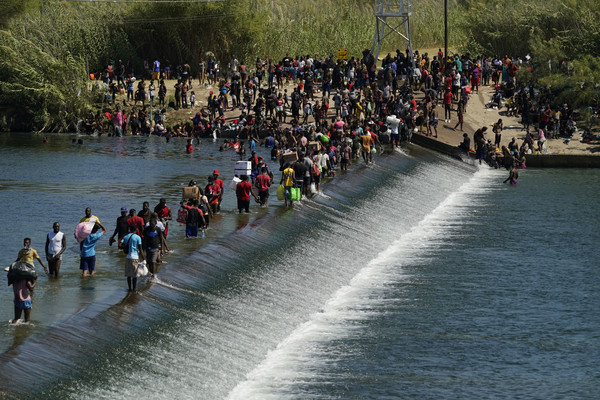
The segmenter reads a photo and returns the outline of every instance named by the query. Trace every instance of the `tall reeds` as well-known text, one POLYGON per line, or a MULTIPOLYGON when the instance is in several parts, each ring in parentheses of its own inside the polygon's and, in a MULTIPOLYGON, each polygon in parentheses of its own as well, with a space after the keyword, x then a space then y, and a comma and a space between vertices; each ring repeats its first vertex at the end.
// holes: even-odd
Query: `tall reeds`
MULTIPOLYGON (((193 68, 210 51, 224 67, 233 55, 252 68, 253 60, 266 54, 277 61, 287 53, 293 56, 335 54, 336 48, 348 48, 351 56, 359 56, 362 50, 371 46, 375 27, 372 0, 235 0, 194 4, 160 3, 130 4, 106 3, 47 2, 39 0, 0 0, 5 14, 0 19, 0 86, 0 129, 61 130, 91 107, 98 107, 105 98, 87 90, 86 81, 90 72, 102 70, 112 60, 131 60, 138 72, 142 71, 143 60, 169 60, 173 64, 189 63, 193 68)), ((597 97, 595 66, 600 56, 600 3, 596 0, 560 0, 549 2, 545 0, 449 0, 450 48, 473 54, 525 56, 529 52, 539 61, 530 79, 549 79, 557 86, 560 81, 554 74, 566 74, 574 78, 563 79, 566 85, 576 77, 591 89, 580 96, 588 101, 597 97), (573 68, 560 68, 562 61, 572 61, 573 68)), ((414 49, 443 47, 443 0, 414 0, 411 30, 414 49)), ((405 49, 404 39, 392 34, 383 45, 383 52, 405 49)))

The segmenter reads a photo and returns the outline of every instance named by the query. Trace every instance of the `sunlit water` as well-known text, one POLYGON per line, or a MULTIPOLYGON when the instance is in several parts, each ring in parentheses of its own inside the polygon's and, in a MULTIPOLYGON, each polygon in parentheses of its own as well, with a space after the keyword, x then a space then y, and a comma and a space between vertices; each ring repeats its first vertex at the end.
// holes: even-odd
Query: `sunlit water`
MULTIPOLYGON (((176 250, 153 284, 143 283, 140 295, 126 296, 122 256, 104 241, 99 244, 98 277, 84 280, 78 275, 76 250, 68 252, 58 282, 42 276, 34 295, 33 323, 4 328, 1 384, 7 394, 51 398, 328 399, 401 398, 412 399, 499 398, 594 398, 600 381, 596 365, 600 357, 597 256, 598 172, 593 170, 526 170, 516 186, 501 185, 507 172, 473 167, 415 148, 377 158, 374 167, 358 166, 325 185, 324 193, 287 210, 273 196, 269 209, 254 207, 250 216, 234 215, 235 197, 228 191, 222 214, 204 240, 183 240, 183 228, 172 225, 169 242, 176 250)), ((0 198, 6 206, 2 216, 10 228, 0 233, 6 265, 15 259, 23 237, 32 236, 34 248, 43 253, 44 237, 54 220, 60 220, 68 236, 88 205, 111 232, 120 206, 139 207, 147 199, 153 207, 161 196, 175 209, 182 187, 192 177, 202 179, 216 167, 230 179, 235 157, 208 143, 190 156, 183 153, 184 140, 167 144, 158 138, 86 139, 83 146, 71 145, 70 139, 54 139, 43 147, 38 138, 2 137, 0 198)), ((0 311, 7 321, 12 315, 12 289, 5 289, 0 311)))

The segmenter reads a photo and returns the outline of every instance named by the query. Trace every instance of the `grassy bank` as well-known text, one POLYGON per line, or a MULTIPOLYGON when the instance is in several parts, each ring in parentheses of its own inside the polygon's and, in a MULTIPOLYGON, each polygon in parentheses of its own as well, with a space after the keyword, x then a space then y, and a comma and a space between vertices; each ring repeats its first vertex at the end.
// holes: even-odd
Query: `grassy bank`
MULTIPOLYGON (((371 46, 375 25, 372 0, 234 0, 191 4, 173 3, 89 3, 31 0, 0 0, 0 7, 7 12, 0 18, 0 130, 64 130, 89 109, 101 107, 106 98, 99 93, 84 90, 88 74, 93 71, 101 71, 110 60, 130 60, 138 74, 143 68, 143 62, 158 58, 175 64, 188 63, 193 66, 210 51, 224 67, 232 55, 250 65, 257 56, 268 54, 275 59, 290 55, 335 53, 337 48, 348 48, 351 55, 359 55, 363 49, 371 46)), ((462 52, 522 56, 531 52, 539 61, 531 79, 545 79, 557 85, 564 74, 573 77, 563 88, 583 80, 586 90, 583 101, 593 101, 597 96, 591 82, 598 82, 595 66, 600 55, 600 3, 592 0, 563 0, 552 2, 533 0, 518 2, 503 0, 449 0, 450 46, 462 52), (562 60, 572 61, 573 69, 561 70, 562 60), (558 67, 549 70, 547 60, 558 67)), ((414 0, 411 30, 415 49, 443 47, 443 0, 414 0)), ((404 49, 404 43, 399 36, 391 35, 384 49, 404 49)))

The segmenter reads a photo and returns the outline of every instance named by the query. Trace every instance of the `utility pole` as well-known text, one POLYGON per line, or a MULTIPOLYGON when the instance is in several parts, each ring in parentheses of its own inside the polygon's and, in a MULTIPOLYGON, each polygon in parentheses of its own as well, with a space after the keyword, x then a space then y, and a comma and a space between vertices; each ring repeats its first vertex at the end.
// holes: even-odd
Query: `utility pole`
POLYGON ((444 46, 444 59, 447 59, 448 55, 448 7, 447 0, 444 0, 444 28, 445 26, 444 35, 444 39, 445 43, 444 46))

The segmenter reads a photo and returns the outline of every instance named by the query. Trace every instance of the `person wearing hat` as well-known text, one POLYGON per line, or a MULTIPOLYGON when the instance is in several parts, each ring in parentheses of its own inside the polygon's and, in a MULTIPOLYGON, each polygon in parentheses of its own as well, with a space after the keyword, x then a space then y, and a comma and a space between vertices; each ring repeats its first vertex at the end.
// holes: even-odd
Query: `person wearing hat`
POLYGON ((221 186, 215 183, 214 176, 208 176, 208 183, 205 189, 205 194, 209 201, 209 205, 213 213, 217 213, 218 211, 219 203, 222 192, 221 186))
POLYGON ((168 234, 168 226, 169 222, 168 221, 172 220, 172 212, 170 208, 166 204, 166 198, 161 198, 156 206, 155 205, 154 211, 162 222, 164 226, 164 237, 166 238, 168 234))
POLYGON ((222 179, 220 177, 219 170, 214 169, 213 174, 214 184, 218 186, 219 187, 219 191, 217 207, 217 211, 220 211, 220 208, 223 196, 224 187, 224 183, 222 179))
POLYGON ((110 247, 115 241, 115 235, 118 239, 118 243, 120 243, 124 236, 129 234, 127 221, 128 219, 127 211, 128 211, 127 207, 121 207, 121 214, 116 220, 116 226, 114 231, 112 235, 109 239, 109 243, 110 247))

